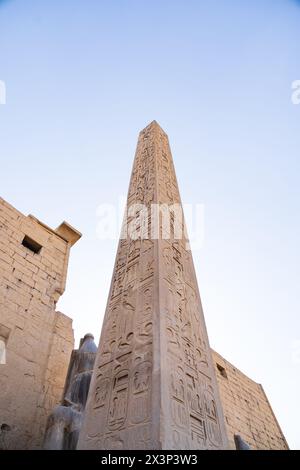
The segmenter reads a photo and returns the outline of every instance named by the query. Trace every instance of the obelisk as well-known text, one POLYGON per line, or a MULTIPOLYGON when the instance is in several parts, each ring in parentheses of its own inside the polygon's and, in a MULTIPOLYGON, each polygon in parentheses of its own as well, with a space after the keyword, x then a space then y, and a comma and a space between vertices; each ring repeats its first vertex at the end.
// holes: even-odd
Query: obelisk
POLYGON ((95 366, 78 447, 82 449, 220 449, 228 448, 224 421, 192 257, 186 235, 178 236, 180 226, 184 227, 184 220, 180 221, 181 202, 167 135, 154 120, 140 133, 129 187, 123 234, 119 243, 95 366), (177 212, 170 210, 170 230, 163 229, 162 214, 167 207, 177 208, 177 212), (158 234, 156 223, 159 219, 158 234))

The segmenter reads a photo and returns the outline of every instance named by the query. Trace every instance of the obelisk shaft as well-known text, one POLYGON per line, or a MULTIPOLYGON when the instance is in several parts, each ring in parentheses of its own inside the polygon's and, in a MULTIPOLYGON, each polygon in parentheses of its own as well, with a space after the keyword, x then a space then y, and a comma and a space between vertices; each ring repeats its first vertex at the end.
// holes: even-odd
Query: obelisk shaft
POLYGON ((129 214, 126 226, 128 234, 119 244, 97 357, 78 448, 83 449, 219 449, 227 447, 227 440, 217 386, 193 263, 186 236, 179 237, 174 235, 175 226, 185 226, 180 220, 181 203, 172 158, 167 136, 155 121, 140 133, 128 194, 127 207, 129 214), (177 208, 177 212, 171 209, 169 234, 164 231, 163 224, 160 216, 158 239, 153 214, 161 207, 177 208), (133 223, 136 230, 132 237, 133 223), (145 222, 152 223, 151 228, 145 222))

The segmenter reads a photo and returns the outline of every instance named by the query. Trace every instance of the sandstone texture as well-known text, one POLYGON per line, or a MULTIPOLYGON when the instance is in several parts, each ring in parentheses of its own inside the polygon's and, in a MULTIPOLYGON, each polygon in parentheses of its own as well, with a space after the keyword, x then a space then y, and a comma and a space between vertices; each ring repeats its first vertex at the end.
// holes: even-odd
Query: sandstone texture
POLYGON ((142 226, 140 236, 135 239, 130 235, 120 239, 104 321, 82 429, 79 439, 78 449, 216 449, 227 448, 227 437, 215 373, 191 254, 185 233, 180 239, 174 237, 174 226, 181 222, 171 213, 170 219, 170 233, 162 235, 162 223, 159 222, 159 239, 149 232, 147 236, 142 231, 150 218, 150 207, 154 204, 169 206, 181 204, 168 138, 155 120, 141 132, 139 137, 128 194, 128 212, 125 218, 125 227, 129 228, 132 223, 142 226), (145 216, 145 207, 149 212, 145 216))
POLYGON ((275 416, 262 386, 249 378, 215 351, 212 351, 220 391, 229 443, 231 449, 235 449, 234 438, 234 434, 240 435, 244 441, 248 443, 253 450, 288 450, 288 445, 275 416))
POLYGON ((0 364, 0 449, 33 449, 41 447, 47 417, 55 405, 60 401, 70 358, 74 343, 72 324, 72 320, 61 312, 56 311, 56 303, 64 291, 65 287, 70 247, 82 236, 65 222, 54 231, 32 216, 24 216, 0 197, 0 338, 6 349, 6 364, 0 364))

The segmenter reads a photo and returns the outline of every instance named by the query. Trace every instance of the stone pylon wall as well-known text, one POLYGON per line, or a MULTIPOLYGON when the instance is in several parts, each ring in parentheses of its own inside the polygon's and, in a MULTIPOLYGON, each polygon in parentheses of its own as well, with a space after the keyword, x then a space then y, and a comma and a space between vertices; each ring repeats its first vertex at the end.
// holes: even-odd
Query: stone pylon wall
POLYGON ((0 341, 6 346, 5 360, 0 366, 0 449, 35 449, 41 447, 47 418, 54 406, 60 401, 74 340, 72 326, 72 320, 65 315, 55 310, 56 302, 64 291, 71 243, 61 235, 62 230, 69 235, 79 236, 67 224, 63 224, 57 232, 44 225, 32 216, 24 216, 0 197, 0 341), (25 236, 40 246, 40 251, 36 253, 22 244, 25 236))
POLYGON ((248 443, 253 450, 288 450, 288 444, 280 427, 270 404, 262 386, 249 378, 233 365, 216 352, 212 351, 225 419, 229 442, 231 449, 235 449, 234 436, 236 434, 240 435, 244 441, 248 443))
MULTIPOLYGON (((220 401, 192 258, 187 238, 175 239, 173 229, 178 220, 171 215, 171 229, 169 235, 155 240, 155 225, 152 218, 152 234, 148 233, 150 239, 133 239, 129 236, 120 240, 112 280, 85 416, 78 447, 82 449, 218 449, 228 447, 220 401)), ((140 133, 128 194, 128 208, 135 204, 135 210, 129 211, 126 227, 134 223, 142 231, 150 217, 150 209, 152 204, 181 204, 168 138, 158 124, 154 121, 140 133), (145 206, 149 212, 145 214, 145 206)))

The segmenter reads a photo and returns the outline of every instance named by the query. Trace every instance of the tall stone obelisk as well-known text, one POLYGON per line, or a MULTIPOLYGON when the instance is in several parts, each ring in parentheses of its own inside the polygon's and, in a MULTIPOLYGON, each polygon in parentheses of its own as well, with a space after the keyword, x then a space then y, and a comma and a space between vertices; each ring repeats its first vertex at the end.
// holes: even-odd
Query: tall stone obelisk
POLYGON ((182 207, 167 135, 154 120, 140 133, 129 188, 127 204, 129 216, 125 220, 125 227, 136 226, 135 236, 128 232, 126 238, 120 238, 102 330, 84 421, 79 440, 78 449, 218 449, 227 448, 227 440, 219 396, 192 257, 186 236, 178 239, 174 225, 180 226, 177 215, 171 212, 169 236, 165 231, 156 236, 155 217, 150 217, 150 208, 154 214, 157 207, 176 206, 182 207), (153 223, 147 240, 145 233, 145 220, 153 223))

